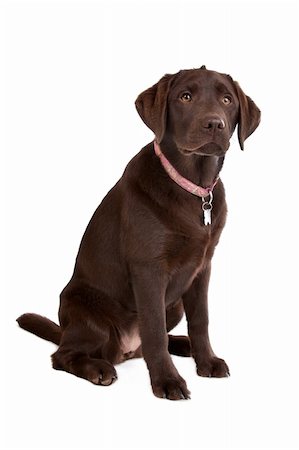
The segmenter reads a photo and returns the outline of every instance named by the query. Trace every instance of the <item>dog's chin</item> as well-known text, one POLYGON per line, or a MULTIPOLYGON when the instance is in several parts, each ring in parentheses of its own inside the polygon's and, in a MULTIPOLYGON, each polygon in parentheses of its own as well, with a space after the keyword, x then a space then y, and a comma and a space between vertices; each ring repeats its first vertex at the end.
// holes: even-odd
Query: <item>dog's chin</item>
POLYGON ((224 156, 229 147, 229 142, 228 144, 225 148, 222 146, 216 143, 212 142, 205 144, 197 148, 189 149, 187 149, 179 147, 179 151, 183 154, 187 156, 195 155, 204 156, 216 156, 220 157, 224 156))

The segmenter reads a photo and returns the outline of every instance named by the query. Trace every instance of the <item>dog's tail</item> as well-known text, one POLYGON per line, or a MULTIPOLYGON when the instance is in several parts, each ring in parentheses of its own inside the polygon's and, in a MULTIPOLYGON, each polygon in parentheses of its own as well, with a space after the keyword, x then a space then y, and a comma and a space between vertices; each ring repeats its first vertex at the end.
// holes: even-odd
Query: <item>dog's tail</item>
POLYGON ((20 316, 17 321, 20 327, 44 339, 54 343, 58 345, 60 344, 61 336, 62 335, 60 326, 55 323, 47 318, 36 314, 31 313, 27 313, 20 316))

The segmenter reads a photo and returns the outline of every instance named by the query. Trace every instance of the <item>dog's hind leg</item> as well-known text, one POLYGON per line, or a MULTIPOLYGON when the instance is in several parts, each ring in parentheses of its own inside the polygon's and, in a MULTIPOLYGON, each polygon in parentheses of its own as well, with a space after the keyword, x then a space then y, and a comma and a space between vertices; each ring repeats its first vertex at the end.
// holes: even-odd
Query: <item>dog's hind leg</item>
POLYGON ((168 349, 169 353, 174 355, 186 357, 190 357, 191 355, 191 346, 189 337, 185 336, 178 336, 168 335, 169 341, 168 345, 168 349))
POLYGON ((119 349, 117 337, 112 327, 99 312, 94 306, 94 302, 89 299, 81 299, 78 295, 74 295, 73 298, 61 298, 60 319, 62 327, 62 335, 59 348, 52 356, 53 368, 65 371, 87 380, 95 384, 108 386, 113 383, 117 378, 117 374, 113 364, 118 362, 119 349))
POLYGON ((64 330, 59 348, 52 356, 53 369, 63 370, 70 373, 87 380, 95 384, 102 385, 111 385, 117 378, 116 371, 112 363, 105 359, 101 358, 100 351, 98 347, 97 338, 93 333, 88 333, 88 329, 80 324, 74 324, 65 331, 64 330))
MULTIPOLYGON (((169 353, 179 356, 191 357, 191 347, 190 340, 188 336, 178 336, 168 335, 168 349, 169 353)), ((182 318, 184 313, 183 304, 181 300, 173 306, 167 308, 166 313, 167 331, 169 331, 175 327, 179 323, 182 318)))

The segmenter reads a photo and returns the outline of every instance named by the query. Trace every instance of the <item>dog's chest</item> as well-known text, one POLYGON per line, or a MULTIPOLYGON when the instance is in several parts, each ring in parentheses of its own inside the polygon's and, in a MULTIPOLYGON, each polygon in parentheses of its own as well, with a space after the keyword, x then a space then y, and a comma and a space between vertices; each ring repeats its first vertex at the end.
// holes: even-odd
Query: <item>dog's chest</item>
POLYGON ((170 246, 168 253, 167 264, 169 276, 169 282, 166 293, 166 306, 178 300, 188 289, 191 285, 195 277, 207 266, 214 248, 213 240, 211 235, 206 229, 206 234, 196 238, 177 237, 172 246, 170 246))

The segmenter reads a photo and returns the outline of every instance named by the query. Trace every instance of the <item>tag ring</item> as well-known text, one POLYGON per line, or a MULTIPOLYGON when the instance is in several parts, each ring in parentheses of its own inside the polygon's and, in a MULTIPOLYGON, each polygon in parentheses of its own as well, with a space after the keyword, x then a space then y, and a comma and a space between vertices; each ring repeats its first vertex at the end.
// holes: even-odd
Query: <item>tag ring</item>
POLYGON ((213 205, 212 207, 213 195, 211 190, 209 193, 209 200, 207 201, 206 202, 205 197, 202 197, 202 210, 205 211, 212 210, 213 205))

